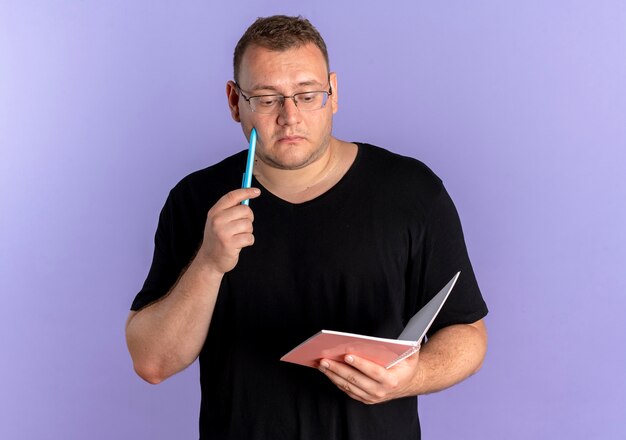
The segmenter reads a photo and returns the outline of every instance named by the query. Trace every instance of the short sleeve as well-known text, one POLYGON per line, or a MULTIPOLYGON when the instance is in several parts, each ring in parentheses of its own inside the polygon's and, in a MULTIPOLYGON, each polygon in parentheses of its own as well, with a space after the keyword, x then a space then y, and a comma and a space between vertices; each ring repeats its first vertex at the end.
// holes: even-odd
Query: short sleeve
POLYGON ((175 282, 178 275, 176 270, 177 268, 171 243, 172 222, 172 198, 171 193, 160 213, 158 224, 154 240, 154 250, 152 262, 148 275, 141 290, 136 296, 130 309, 136 311, 161 298, 166 294, 175 282))
POLYGON ((444 327, 456 324, 469 324, 486 316, 488 310, 479 288, 468 254, 458 213, 448 193, 442 185, 439 194, 433 201, 432 209, 427 216, 423 235, 421 237, 421 246, 416 246, 420 251, 414 258, 409 284, 418 290, 418 304, 419 308, 426 304, 457 272, 461 272, 456 284, 428 333, 431 334, 444 327))
POLYGON ((160 214, 154 241, 154 250, 152 262, 148 275, 141 290, 136 296, 130 309, 136 311, 160 299, 169 292, 193 257, 201 241, 203 226, 202 220, 206 214, 206 208, 202 216, 200 211, 196 213, 195 205, 191 202, 192 198, 183 190, 182 185, 178 185, 170 193, 160 214))

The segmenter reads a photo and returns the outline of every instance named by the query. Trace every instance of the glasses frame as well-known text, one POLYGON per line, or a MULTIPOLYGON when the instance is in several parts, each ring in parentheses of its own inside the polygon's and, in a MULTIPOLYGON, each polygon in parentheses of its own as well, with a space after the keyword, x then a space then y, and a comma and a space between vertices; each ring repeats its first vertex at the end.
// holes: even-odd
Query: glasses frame
POLYGON ((333 93, 332 86, 330 83, 330 78, 328 78, 328 82, 329 86, 328 90, 316 90, 296 93, 290 96, 279 94, 269 94, 246 96, 243 90, 236 81, 234 83, 240 94, 248 104, 251 111, 260 114, 277 114, 281 112, 287 99, 292 99, 296 108, 300 111, 307 112, 320 110, 326 106, 329 97, 331 97, 333 93), (326 101, 319 109, 307 110, 300 109, 295 98, 300 95, 308 94, 311 93, 327 93, 326 101), (253 98, 261 98, 264 97, 279 97, 281 101, 280 107, 275 111, 268 113, 259 112, 254 110, 250 101, 253 98))

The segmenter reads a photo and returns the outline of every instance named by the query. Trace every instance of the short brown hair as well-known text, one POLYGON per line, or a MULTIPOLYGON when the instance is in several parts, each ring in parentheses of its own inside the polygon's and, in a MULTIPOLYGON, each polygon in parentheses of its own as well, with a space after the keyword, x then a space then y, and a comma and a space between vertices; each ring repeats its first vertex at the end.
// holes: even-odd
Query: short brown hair
POLYGON ((235 81, 238 81, 239 69, 245 50, 252 45, 257 45, 275 51, 284 51, 293 48, 297 48, 309 43, 313 43, 319 48, 323 55, 329 70, 329 59, 326 44, 317 29, 306 19, 301 16, 293 17, 282 15, 276 15, 268 17, 259 17, 246 31, 240 39, 236 46, 233 59, 234 77, 235 81))

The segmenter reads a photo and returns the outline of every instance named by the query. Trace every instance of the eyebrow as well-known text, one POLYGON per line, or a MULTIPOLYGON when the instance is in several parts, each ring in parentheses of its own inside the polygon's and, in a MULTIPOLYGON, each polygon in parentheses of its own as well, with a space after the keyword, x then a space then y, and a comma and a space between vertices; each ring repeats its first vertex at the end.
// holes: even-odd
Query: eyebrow
MULTIPOLYGON (((270 85, 260 84, 256 84, 248 91, 257 93, 257 92, 266 90, 275 92, 280 93, 277 87, 270 85)), ((296 86, 296 88, 311 86, 316 86, 323 87, 323 84, 315 80, 310 80, 306 81, 299 82, 296 86)))

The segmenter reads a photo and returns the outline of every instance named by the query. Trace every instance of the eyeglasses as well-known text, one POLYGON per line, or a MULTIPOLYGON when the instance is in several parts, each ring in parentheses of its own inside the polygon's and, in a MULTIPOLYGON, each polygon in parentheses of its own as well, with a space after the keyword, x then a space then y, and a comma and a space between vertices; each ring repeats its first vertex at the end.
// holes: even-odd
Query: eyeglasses
POLYGON ((328 91, 315 91, 303 92, 288 96, 278 94, 274 94, 250 96, 246 96, 239 85, 235 83, 241 95, 248 103, 252 111, 261 114, 275 114, 280 112, 284 105, 286 99, 292 99, 297 108, 301 111, 312 111, 321 109, 327 104, 328 97, 332 95, 332 88, 330 85, 328 91))

